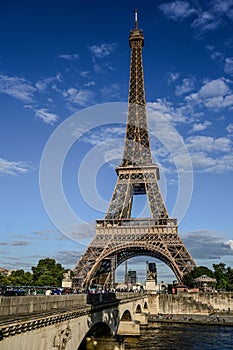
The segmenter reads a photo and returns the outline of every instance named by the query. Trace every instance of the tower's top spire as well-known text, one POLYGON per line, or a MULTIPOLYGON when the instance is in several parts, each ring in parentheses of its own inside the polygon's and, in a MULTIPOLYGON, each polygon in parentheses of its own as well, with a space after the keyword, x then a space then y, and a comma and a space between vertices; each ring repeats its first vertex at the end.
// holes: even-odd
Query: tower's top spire
POLYGON ((140 44, 142 48, 144 44, 144 38, 142 30, 141 31, 138 27, 138 11, 139 10, 135 9, 134 14, 135 14, 135 18, 134 29, 130 31, 129 42, 131 48, 134 41, 137 44, 140 40, 140 44))
POLYGON ((136 8, 134 12, 135 14, 135 28, 133 29, 138 30, 138 11, 136 8))

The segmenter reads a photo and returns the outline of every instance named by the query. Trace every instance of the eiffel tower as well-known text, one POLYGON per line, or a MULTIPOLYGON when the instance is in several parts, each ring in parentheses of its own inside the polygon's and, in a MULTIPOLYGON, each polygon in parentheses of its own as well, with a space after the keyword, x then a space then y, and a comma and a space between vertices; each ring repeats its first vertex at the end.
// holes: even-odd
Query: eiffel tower
POLYGON ((190 272, 196 265, 178 234, 177 219, 171 218, 170 219, 158 185, 159 175, 159 168, 152 160, 146 113, 146 104, 144 86, 144 79, 142 59, 142 49, 144 45, 144 39, 143 32, 138 27, 137 11, 135 11, 135 28, 130 31, 129 40, 131 51, 130 79, 128 103, 128 116, 123 157, 121 164, 115 169, 118 176, 115 188, 104 220, 97 220, 95 237, 78 262, 74 269, 73 285, 80 288, 86 288, 93 283, 112 286, 114 281, 114 273, 116 268, 125 261, 132 257, 145 255, 154 257, 166 263, 174 273, 179 283, 181 283, 186 273, 190 272), (146 195, 148 200, 152 218, 131 218, 133 199, 137 195, 146 195))

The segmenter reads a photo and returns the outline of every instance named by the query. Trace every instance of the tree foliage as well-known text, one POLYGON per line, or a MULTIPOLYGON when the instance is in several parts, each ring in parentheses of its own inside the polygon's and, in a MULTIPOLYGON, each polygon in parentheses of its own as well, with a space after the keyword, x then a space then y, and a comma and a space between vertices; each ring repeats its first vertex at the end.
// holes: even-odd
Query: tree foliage
POLYGON ((215 277, 217 281, 217 285, 216 286, 217 290, 229 291, 233 291, 233 269, 229 267, 225 267, 227 266, 223 263, 218 263, 220 264, 213 264, 214 271, 215 277))
POLYGON ((45 258, 47 259, 43 259, 39 260, 38 264, 36 267, 32 267, 33 275, 33 283, 34 285, 43 286, 61 286, 62 281, 63 277, 63 274, 65 270, 60 263, 56 263, 55 259, 45 258))
POLYGON ((216 278, 216 289, 220 291, 233 291, 233 269, 230 267, 226 267, 226 264, 222 263, 218 263, 220 264, 213 264, 213 271, 208 268, 204 266, 197 267, 188 274, 185 277, 185 283, 190 287, 194 287, 194 279, 203 275, 206 275, 212 278, 216 278))
POLYGON ((203 266, 199 266, 199 267, 194 268, 190 273, 185 276, 185 284, 189 287, 193 288, 195 285, 194 280, 199 277, 203 275, 206 275, 212 278, 214 278, 214 274, 212 270, 211 270, 207 267, 203 266))
POLYGON ((58 287, 62 285, 63 274, 65 270, 60 263, 56 263, 55 259, 48 258, 44 259, 40 259, 37 265, 32 267, 32 272, 25 272, 23 269, 12 271, 9 276, 4 276, 0 273, 0 285, 28 286, 54 286, 58 287))
POLYGON ((14 285, 31 285, 32 283, 32 274, 29 272, 24 272, 24 270, 20 269, 21 270, 12 271, 11 275, 7 277, 9 284, 14 285))

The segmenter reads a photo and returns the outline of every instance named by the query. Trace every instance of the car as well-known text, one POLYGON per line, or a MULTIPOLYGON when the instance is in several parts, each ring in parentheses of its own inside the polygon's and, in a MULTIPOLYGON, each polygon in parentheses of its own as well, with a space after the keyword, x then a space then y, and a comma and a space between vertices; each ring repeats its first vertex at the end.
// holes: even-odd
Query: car
POLYGON ((23 296, 27 293, 26 292, 25 290, 17 289, 7 289, 9 290, 6 290, 3 292, 3 296, 23 296))

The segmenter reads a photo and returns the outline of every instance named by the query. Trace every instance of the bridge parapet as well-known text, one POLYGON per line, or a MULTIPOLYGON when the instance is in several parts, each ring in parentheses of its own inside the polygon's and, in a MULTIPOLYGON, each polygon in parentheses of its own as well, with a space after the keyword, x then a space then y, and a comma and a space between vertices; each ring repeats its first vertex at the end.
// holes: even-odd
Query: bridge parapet
POLYGON ((42 296, 44 295, 38 296, 26 296, 8 297, 0 296, 0 313, 1 317, 5 316, 27 314, 44 312, 53 310, 80 306, 78 305, 83 305, 87 304, 87 294, 71 294, 69 295, 62 295, 42 296))

